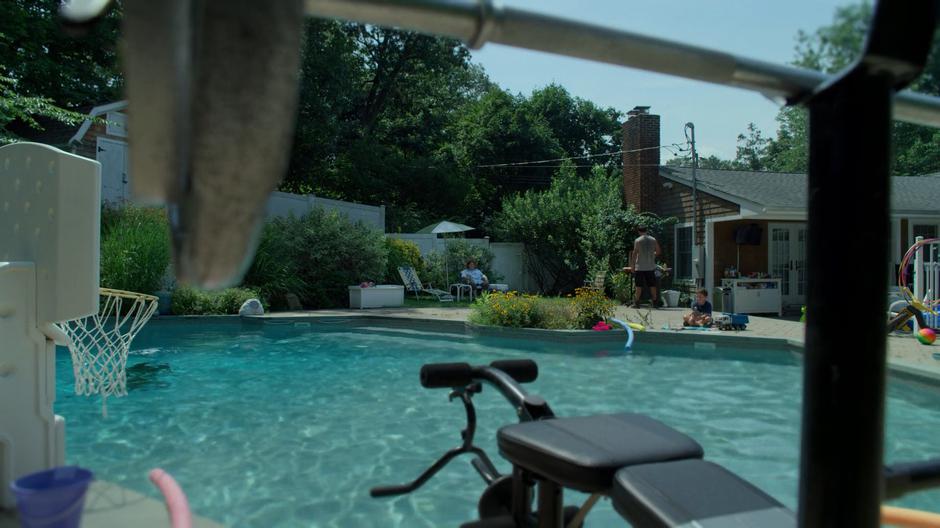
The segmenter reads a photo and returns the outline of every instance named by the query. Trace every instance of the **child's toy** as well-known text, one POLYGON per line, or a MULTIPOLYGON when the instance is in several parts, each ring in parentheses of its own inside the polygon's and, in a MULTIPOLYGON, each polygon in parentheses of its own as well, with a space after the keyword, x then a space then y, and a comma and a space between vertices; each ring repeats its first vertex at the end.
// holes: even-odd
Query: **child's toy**
POLYGON ((933 329, 929 328, 921 328, 918 332, 917 337, 918 341, 922 344, 926 345, 930 345, 934 343, 936 339, 936 333, 933 329))
MULTIPOLYGON (((911 298, 908 304, 903 306, 889 321, 887 325, 887 332, 889 333, 900 330, 905 330, 909 325, 912 329, 911 319, 916 320, 919 326, 928 330, 929 328, 923 316, 924 313, 931 313, 936 314, 936 312, 929 307, 911 298)), ((900 301, 896 304, 902 304, 900 301)))
POLYGON ((592 330, 597 331, 607 331, 612 330, 612 327, 602 320, 595 324, 592 328, 592 330))
POLYGON ((722 330, 744 330, 749 322, 749 318, 746 314, 722 313, 712 318, 715 326, 722 330))

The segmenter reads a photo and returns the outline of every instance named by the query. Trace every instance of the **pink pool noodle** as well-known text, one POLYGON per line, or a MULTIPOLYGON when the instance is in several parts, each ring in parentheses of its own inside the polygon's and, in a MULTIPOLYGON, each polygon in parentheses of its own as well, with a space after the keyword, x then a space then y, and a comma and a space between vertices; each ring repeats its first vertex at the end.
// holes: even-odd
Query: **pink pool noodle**
POLYGON ((172 476, 162 469, 156 468, 149 473, 149 477, 151 481, 160 491, 164 497, 171 523, 172 528, 191 528, 192 524, 192 520, 187 498, 181 488, 172 476))

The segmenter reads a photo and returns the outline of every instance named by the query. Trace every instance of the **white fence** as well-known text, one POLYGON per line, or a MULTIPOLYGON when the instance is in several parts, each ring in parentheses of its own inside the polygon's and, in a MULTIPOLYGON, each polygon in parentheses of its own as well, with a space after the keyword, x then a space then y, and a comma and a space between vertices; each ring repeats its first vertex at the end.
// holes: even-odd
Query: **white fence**
MULTIPOLYGON (((940 242, 934 242, 923 245, 914 256, 913 293, 914 297, 919 300, 932 300, 940 298, 940 242)), ((926 325, 936 329, 940 322, 939 317, 925 312, 924 317, 926 325)), ((917 242, 921 241, 924 237, 917 237, 917 242)))
MULTIPOLYGON (((411 233, 387 233, 387 237, 411 241, 416 244, 421 252, 422 256, 427 256, 430 252, 444 253, 448 239, 442 238, 435 234, 411 233)), ((490 247, 489 239, 483 239, 463 238, 462 240, 466 242, 484 247, 490 247)))
POLYGON ((300 195, 276 191, 271 193, 266 208, 266 217, 295 215, 300 216, 315 208, 321 208, 337 212, 346 216, 353 222, 360 221, 367 225, 370 225, 385 232, 385 206, 372 206, 323 198, 312 195, 300 195))
MULTIPOLYGON (((524 243, 490 243, 489 239, 477 239, 467 238, 460 240, 488 248, 495 254, 490 270, 483 270, 489 275, 502 277, 499 282, 507 284, 510 289, 521 291, 535 291, 534 282, 529 276, 524 259, 524 243)), ((418 246, 422 256, 426 256, 432 252, 443 253, 448 240, 433 234, 401 233, 390 233, 385 236, 414 242, 418 246)))

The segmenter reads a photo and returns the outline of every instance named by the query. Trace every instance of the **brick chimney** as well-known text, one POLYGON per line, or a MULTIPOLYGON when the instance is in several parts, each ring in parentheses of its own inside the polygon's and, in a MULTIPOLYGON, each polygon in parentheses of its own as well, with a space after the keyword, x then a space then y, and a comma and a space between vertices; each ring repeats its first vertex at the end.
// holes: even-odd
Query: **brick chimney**
POLYGON ((623 125, 623 191, 625 203, 634 205, 638 212, 658 212, 658 195, 661 184, 659 173, 660 153, 660 116, 649 114, 649 106, 638 106, 627 113, 629 117, 623 125))

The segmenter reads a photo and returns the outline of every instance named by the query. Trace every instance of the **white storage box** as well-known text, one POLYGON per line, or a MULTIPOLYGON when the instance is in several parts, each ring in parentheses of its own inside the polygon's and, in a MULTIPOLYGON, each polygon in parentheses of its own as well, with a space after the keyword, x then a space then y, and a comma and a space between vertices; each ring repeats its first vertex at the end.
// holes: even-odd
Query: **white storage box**
POLYGON ((349 286, 349 302, 350 308, 359 308, 398 307, 403 306, 404 296, 404 286, 400 285, 379 285, 371 287, 349 286))

